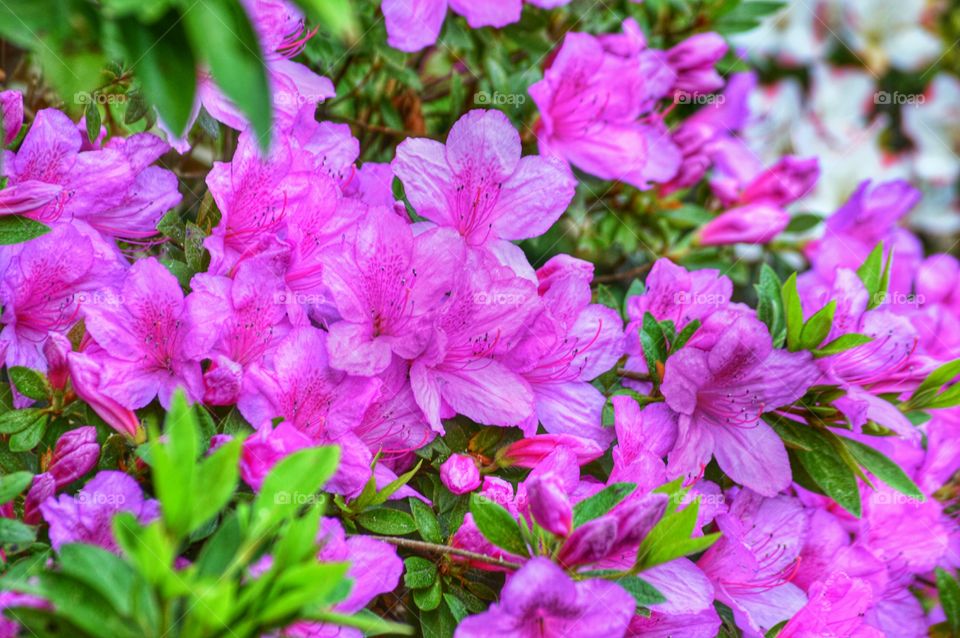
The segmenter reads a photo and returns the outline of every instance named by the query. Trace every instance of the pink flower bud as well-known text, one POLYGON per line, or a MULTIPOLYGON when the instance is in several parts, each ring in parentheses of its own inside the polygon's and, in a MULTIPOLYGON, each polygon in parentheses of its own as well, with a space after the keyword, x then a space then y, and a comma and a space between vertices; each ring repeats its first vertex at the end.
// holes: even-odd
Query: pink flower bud
POLYGON ((117 431, 132 438, 136 439, 142 436, 142 429, 136 414, 113 399, 105 395, 100 389, 100 370, 98 365, 87 355, 75 352, 68 355, 68 363, 74 390, 78 397, 84 401, 111 427, 117 431))
POLYGON ((56 486, 55 481, 52 475, 48 473, 42 473, 34 476, 31 486, 25 498, 24 503, 23 522, 29 525, 35 525, 41 522, 42 516, 39 507, 46 499, 54 495, 56 491, 56 486))
POLYGON ((0 91, 0 133, 2 133, 2 145, 8 145, 12 143, 17 136, 23 123, 23 115, 24 115, 22 94, 17 91, 0 91))
POLYGON ((800 158, 793 156, 786 156, 769 168, 760 173, 744 190, 739 198, 742 203, 763 202, 782 207, 803 197, 813 188, 819 176, 819 166, 817 158, 800 158))
POLYGON ((701 245, 722 245, 738 243, 767 243, 786 228, 791 216, 780 208, 768 204, 758 203, 743 206, 726 211, 703 226, 699 233, 699 241, 701 245))
POLYGON ((535 476, 526 481, 527 497, 530 513, 536 523, 549 532, 558 536, 567 536, 572 528, 573 514, 569 499, 558 476, 552 472, 539 476, 535 476))
POLYGON ((724 38, 715 33, 702 33, 690 37, 667 51, 667 62, 677 75, 674 90, 687 94, 710 93, 723 87, 724 81, 713 67, 725 54, 728 47, 724 38))
POLYGON ((440 476, 443 483, 452 493, 460 495, 473 491, 481 485, 481 479, 479 469, 474 459, 469 456, 458 454, 452 454, 440 467, 440 476))
POLYGON ((42 207, 55 198, 63 191, 63 187, 59 185, 53 185, 30 180, 0 190, 0 215, 19 214, 28 214, 42 207))
POLYGON ((51 461, 47 471, 54 478, 57 489, 67 485, 83 475, 93 468, 99 457, 100 448, 97 442, 96 428, 92 426, 85 426, 64 433, 57 441, 51 461))
POLYGON ((501 465, 528 468, 533 468, 554 450, 558 447, 564 447, 570 451, 576 456, 577 464, 582 466, 602 456, 604 451, 602 447, 594 441, 576 436, 563 434, 546 434, 529 437, 519 440, 504 449, 499 454, 501 465))
POLYGON ((72 350, 72 345, 66 337, 57 333, 50 333, 43 347, 43 352, 48 364, 47 375, 52 388, 63 391, 69 378, 69 372, 67 356, 72 350))
POLYGON ((615 544, 618 534, 618 521, 616 517, 610 515, 606 515, 588 522, 575 530, 567 539, 560 551, 558 559, 563 566, 570 567, 594 563, 609 556, 615 544))

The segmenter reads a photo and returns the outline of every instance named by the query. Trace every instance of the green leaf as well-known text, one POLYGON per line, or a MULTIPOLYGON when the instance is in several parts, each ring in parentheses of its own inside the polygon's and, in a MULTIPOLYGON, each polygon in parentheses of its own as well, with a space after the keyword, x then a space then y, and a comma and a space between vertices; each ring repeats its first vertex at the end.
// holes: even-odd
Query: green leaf
POLYGON ((84 112, 84 116, 87 136, 89 141, 93 143, 99 136, 102 124, 100 110, 96 101, 92 100, 87 105, 84 112))
POLYGON ((11 452, 24 452, 32 450, 39 444, 46 430, 47 421, 44 417, 31 424, 26 428, 12 435, 9 440, 9 448, 11 452))
POLYGON ((358 629, 366 636, 372 636, 388 634, 393 635, 414 635, 413 627, 384 620, 374 615, 362 612, 352 615, 343 614, 324 610, 315 610, 305 615, 305 619, 358 629))
POLYGON ((624 576, 616 580, 616 583, 622 587, 633 596, 637 603, 638 608, 643 607, 648 607, 651 605, 666 602, 666 597, 655 587, 648 582, 636 576, 624 576))
POLYGON ((191 49, 181 17, 176 11, 169 11, 161 19, 148 24, 133 18, 125 18, 118 21, 119 31, 128 59, 137 78, 141 84, 144 96, 156 107, 160 117, 176 137, 185 134, 194 106, 197 80, 196 75, 197 62, 191 49))
POLYGON ((671 352, 675 352, 684 346, 698 329, 701 325, 701 321, 698 319, 694 319, 688 323, 676 337, 674 341, 670 344, 671 352))
POLYGON ((801 213, 793 216, 784 232, 793 233, 802 233, 815 227, 823 221, 823 216, 812 213, 801 213))
POLYGON ((841 456, 828 437, 818 430, 809 426, 792 423, 781 419, 773 425, 783 439, 801 441, 805 449, 794 449, 794 454, 808 475, 823 491, 828 496, 834 499, 839 505, 859 519, 861 512, 860 495, 855 472, 841 456))
POLYGON ((840 336, 819 348, 813 349, 812 352, 816 358, 829 356, 852 349, 870 342, 873 340, 871 336, 855 333, 849 333, 840 336))
POLYGON ((802 306, 797 288, 797 276, 794 272, 783 285, 781 295, 786 327, 786 341, 789 351, 800 351, 801 334, 804 326, 802 306))
MULTIPOLYGON (((696 528, 699 505, 699 497, 680 510, 668 509, 667 512, 642 541, 637 553, 637 566, 643 570, 681 557, 698 553, 706 550, 720 537, 720 533, 708 534, 696 537, 691 536, 696 528)), ((673 492, 672 483, 657 490, 672 494, 671 503, 676 505, 678 496, 683 492, 673 492)))
POLYGON ((356 517, 357 523, 366 529, 382 535, 405 535, 414 532, 417 528, 413 518, 408 514, 400 510, 387 507, 378 507, 365 511, 356 517))
POLYGON ((423 611, 420 617, 421 623, 421 631, 423 638, 452 638, 457 624, 456 619, 446 605, 444 604, 432 611, 423 611))
POLYGON ((359 30, 356 16, 350 0, 294 0, 304 10, 312 20, 318 22, 329 32, 345 40, 353 40, 358 36, 359 30))
POLYGON ((139 523, 134 515, 129 512, 121 512, 113 517, 112 526, 114 537, 126 556, 136 565, 139 572, 148 582, 159 585, 174 573, 172 569, 175 556, 175 548, 166 535, 159 521, 144 526, 139 523))
POLYGON ((292 517, 301 506, 316 499, 316 493, 334 473, 338 465, 340 457, 340 449, 334 446, 301 449, 281 460, 266 477, 253 506, 252 519, 254 526, 253 536, 257 536, 283 520, 292 517))
POLYGON ((27 409, 13 410, 0 415, 0 434, 14 434, 22 431, 39 421, 46 418, 45 414, 41 409, 33 408, 25 408, 27 409))
POLYGON ((36 532, 35 528, 29 526, 16 519, 0 517, 0 544, 20 544, 33 542, 36 536, 36 532))
POLYGON ((421 589, 429 587, 437 580, 438 572, 435 563, 425 558, 418 556, 412 556, 404 560, 404 585, 410 589, 421 589))
POLYGON ((318 502, 301 517, 290 522, 282 532, 273 550, 274 564, 279 568, 297 563, 306 559, 316 551, 316 540, 320 525, 320 520, 324 507, 323 503, 318 502))
POLYGON ((573 510, 573 523, 575 528, 606 514, 636 490, 636 484, 630 483, 616 483, 606 487, 596 494, 576 504, 573 510))
POLYGON ((837 305, 836 300, 831 300, 830 302, 814 314, 804 325, 801 331, 799 348, 803 350, 812 350, 818 347, 826 338, 832 327, 837 305))
POLYGON ((26 367, 18 366, 9 368, 8 373, 12 382, 20 393, 29 398, 36 400, 44 400, 48 398, 51 392, 50 386, 45 376, 41 373, 37 371, 26 367))
POLYGON ((658 362, 661 366, 667 359, 667 342, 660 325, 650 312, 645 312, 639 334, 650 377, 659 381, 658 368, 658 362))
POLYGON ((881 294, 886 292, 886 286, 884 282, 885 270, 883 261, 884 249, 882 241, 874 248, 860 267, 857 272, 868 293, 870 301, 867 309, 871 309, 877 305, 876 301, 881 294))
POLYGON ((270 144, 270 131, 272 123, 271 94, 267 78, 264 56, 254 29, 241 4, 232 0, 207 0, 192 5, 191 9, 183 14, 183 20, 191 47, 208 66, 217 85, 231 101, 235 103, 248 119, 254 129, 262 150, 268 149, 270 144))
POLYGON ((133 611, 131 594, 136 576, 130 565, 114 554, 97 546, 75 543, 60 546, 59 554, 61 571, 75 578, 101 595, 116 610, 124 615, 130 615, 133 611))
POLYGON ((786 327, 781 289, 782 285, 779 278, 773 269, 764 263, 760 270, 758 283, 754 285, 757 295, 757 316, 767 326, 773 340, 775 348, 781 346, 785 335, 786 327))
POLYGON ((196 461, 200 453, 199 430, 196 414, 193 407, 188 405, 186 397, 181 389, 174 393, 165 421, 165 439, 162 443, 154 437, 150 449, 150 456, 156 493, 160 502, 164 523, 174 534, 185 537, 190 533, 193 523, 193 499, 198 490, 196 461))
POLYGON ((53 605, 59 615, 92 635, 120 638, 138 638, 141 634, 119 614, 101 594, 81 580, 65 573, 43 572, 38 575, 43 597, 53 605))
POLYGON ((941 605, 952 633, 956 635, 960 634, 960 584, 956 579, 943 569, 939 567, 935 569, 937 587, 941 605))
POLYGON ((518 523, 508 511, 496 502, 476 494, 471 494, 469 509, 478 528, 485 538, 495 545, 513 554, 524 556, 529 554, 518 523))
POLYGON ((417 498, 413 497, 409 499, 411 512, 417 528, 421 536, 425 541, 436 544, 441 544, 443 541, 441 530, 436 516, 430 507, 417 498))
POLYGON ((214 517, 229 501, 235 490, 239 476, 239 461, 242 448, 242 438, 235 438, 221 446, 199 463, 196 475, 197 484, 204 487, 194 495, 189 533, 192 532, 214 517))
POLYGON ((0 477, 0 505, 7 503, 11 501, 18 496, 31 484, 33 477, 32 473, 25 471, 21 471, 1 476, 0 477))
POLYGON ((28 218, 17 215, 0 216, 0 245, 10 245, 22 243, 41 236, 47 233, 51 230, 48 226, 28 218))
MULTIPOLYGON (((917 388, 907 402, 907 409, 915 410, 931 407, 938 399, 938 393, 943 386, 953 382, 960 373, 960 358, 942 365, 931 372, 917 388)), ((3 432, 2 419, 0 416, 0 432, 3 432)))
POLYGON ((856 461, 872 474, 894 489, 903 494, 919 501, 925 501, 925 496, 914 482, 896 463, 877 450, 852 439, 841 438, 844 444, 856 461))
POLYGON ((437 609, 441 603, 442 599, 442 586, 439 580, 435 580, 428 588, 415 590, 413 593, 413 599, 418 608, 423 611, 431 611, 437 609))

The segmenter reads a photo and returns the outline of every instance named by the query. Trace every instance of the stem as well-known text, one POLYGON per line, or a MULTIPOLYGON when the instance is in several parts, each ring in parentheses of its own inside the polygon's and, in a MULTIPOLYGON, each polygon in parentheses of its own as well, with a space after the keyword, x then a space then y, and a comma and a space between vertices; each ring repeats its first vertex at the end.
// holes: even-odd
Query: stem
POLYGON ((391 536, 370 536, 368 537, 397 546, 413 550, 437 554, 447 554, 459 556, 480 562, 496 565, 513 569, 518 569, 523 566, 517 563, 479 553, 443 545, 391 536))

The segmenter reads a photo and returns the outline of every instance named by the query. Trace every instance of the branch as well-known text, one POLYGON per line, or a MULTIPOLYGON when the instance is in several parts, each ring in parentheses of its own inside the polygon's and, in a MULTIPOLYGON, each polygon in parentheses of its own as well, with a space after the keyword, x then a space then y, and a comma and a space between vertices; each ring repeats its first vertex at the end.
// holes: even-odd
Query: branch
POLYGON ((518 570, 523 565, 513 562, 479 553, 443 545, 391 536, 367 536, 399 547, 423 552, 437 554, 447 554, 454 555, 485 563, 518 570))

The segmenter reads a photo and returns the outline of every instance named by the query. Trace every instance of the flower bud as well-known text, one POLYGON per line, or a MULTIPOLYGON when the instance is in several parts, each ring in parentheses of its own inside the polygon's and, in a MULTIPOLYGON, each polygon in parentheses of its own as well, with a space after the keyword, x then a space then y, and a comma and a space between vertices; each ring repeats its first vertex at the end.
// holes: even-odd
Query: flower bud
POLYGON ((618 527, 617 550, 634 550, 653 528, 662 517, 666 509, 669 498, 666 494, 658 493, 649 493, 641 498, 629 501, 617 509, 618 527))
POLYGON ((63 191, 63 186, 47 184, 35 181, 28 181, 0 190, 0 215, 25 214, 35 211, 54 199, 63 191))
POLYGON ((767 204, 755 203, 728 210, 704 225, 699 232, 699 244, 707 246, 740 243, 765 243, 770 241, 786 228, 790 220, 790 215, 780 208, 767 204))
POLYGON ((23 522, 29 525, 35 525, 41 522, 42 516, 39 507, 46 499, 54 495, 56 491, 56 485, 54 477, 49 473, 42 473, 34 476, 31 486, 24 500, 24 505, 23 522))
POLYGON ((477 489, 481 483, 480 472, 474 459, 469 456, 458 454, 452 454, 440 467, 440 478, 444 485, 455 494, 461 495, 477 489))
POLYGON ((725 39, 715 33, 701 33, 688 38, 667 51, 667 62, 677 75, 674 90, 688 94, 711 93, 723 87, 724 81, 713 67, 725 54, 728 48, 725 39))
POLYGON ((142 429, 135 413, 115 400, 105 395, 100 389, 100 370, 98 365, 86 355, 74 352, 68 355, 68 364, 74 390, 78 397, 84 401, 111 427, 121 433, 134 439, 142 436, 142 429))
POLYGON ((56 333, 50 333, 43 347, 43 352, 48 364, 47 376, 52 387, 57 390, 63 390, 69 378, 69 372, 67 356, 72 350, 72 346, 69 340, 63 335, 56 333))
POLYGON ((0 133, 2 133, 2 145, 8 145, 12 143, 17 136, 23 123, 23 98, 21 93, 17 91, 0 91, 0 133))
POLYGON ((572 528, 573 512, 567 495, 559 478, 551 472, 540 476, 536 476, 526 481, 527 497, 530 513, 536 523, 551 533, 563 537, 568 536, 572 528))
POLYGON ((521 439, 501 450, 498 455, 501 465, 528 468, 533 468, 558 447, 564 447, 573 453, 576 457, 578 465, 584 465, 602 456, 604 451, 602 447, 594 441, 572 435, 558 434, 544 434, 521 439))
POLYGON ((580 565, 585 565, 595 563, 609 556, 615 544, 618 534, 618 521, 616 517, 610 515, 606 515, 588 522, 575 530, 567 539, 560 551, 558 559, 561 564, 568 568, 580 565))
POLYGON ((92 426, 84 426, 64 433, 58 440, 55 446, 53 455, 47 471, 54 478, 57 488, 61 488, 79 478, 93 468, 99 457, 100 448, 97 442, 96 428, 92 426))
POLYGON ((819 166, 817 158, 801 158, 793 156, 786 156, 769 168, 760 173, 744 190, 739 198, 742 203, 763 202, 782 207, 803 197, 813 188, 819 176, 819 166))

